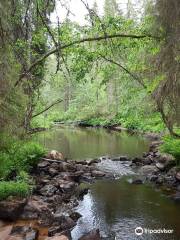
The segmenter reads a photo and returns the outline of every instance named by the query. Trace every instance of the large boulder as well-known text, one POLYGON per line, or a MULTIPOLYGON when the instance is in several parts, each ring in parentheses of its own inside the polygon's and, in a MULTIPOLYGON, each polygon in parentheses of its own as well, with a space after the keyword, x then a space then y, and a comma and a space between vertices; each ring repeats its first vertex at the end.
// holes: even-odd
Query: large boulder
POLYGON ((101 240, 100 233, 99 234, 99 229, 95 229, 91 231, 83 236, 78 239, 80 240, 101 240))
POLYGON ((144 165, 146 166, 142 166, 139 171, 141 173, 139 174, 146 175, 151 175, 157 173, 159 171, 157 167, 153 165, 144 165))
POLYGON ((42 215, 43 215, 44 212, 49 212, 48 206, 49 205, 41 200, 41 199, 35 197, 33 198, 31 200, 31 197, 28 201, 25 207, 24 206, 24 210, 20 217, 20 219, 28 220, 29 219, 34 219, 32 220, 36 219, 42 215))
POLYGON ((48 153, 46 157, 49 159, 55 160, 59 160, 63 161, 64 159, 64 158, 63 154, 55 150, 52 150, 52 151, 48 153))
POLYGON ((15 221, 22 213, 27 202, 27 199, 21 199, 9 198, 9 199, 2 201, 0 201, 0 217, 2 220, 6 220, 15 221))

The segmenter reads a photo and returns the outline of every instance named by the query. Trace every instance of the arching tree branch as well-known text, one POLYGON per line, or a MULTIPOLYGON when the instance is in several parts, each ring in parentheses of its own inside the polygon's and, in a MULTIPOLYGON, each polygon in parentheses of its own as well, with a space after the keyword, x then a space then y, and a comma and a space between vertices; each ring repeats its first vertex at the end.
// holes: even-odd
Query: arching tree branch
POLYGON ((149 35, 139 35, 129 34, 125 34, 117 33, 119 34, 105 35, 94 37, 85 38, 78 40, 73 41, 67 44, 62 45, 58 47, 56 47, 48 52, 40 58, 35 61, 29 68, 26 72, 21 74, 19 79, 15 84, 16 87, 26 75, 35 67, 43 61, 48 57, 53 54, 54 54, 60 50, 62 50, 75 45, 87 42, 91 42, 104 40, 118 38, 129 38, 136 39, 153 38, 158 39, 160 38, 155 36, 149 35))
POLYGON ((100 58, 101 57, 108 62, 112 63, 112 64, 116 65, 122 69, 134 79, 144 88, 146 89, 147 88, 142 79, 138 76, 133 73, 128 69, 118 62, 115 61, 104 56, 100 54, 100 58))
POLYGON ((62 102, 64 100, 61 99, 59 99, 57 100, 50 105, 46 107, 46 108, 39 112, 33 115, 32 118, 34 118, 40 115, 48 110, 54 106, 62 102))

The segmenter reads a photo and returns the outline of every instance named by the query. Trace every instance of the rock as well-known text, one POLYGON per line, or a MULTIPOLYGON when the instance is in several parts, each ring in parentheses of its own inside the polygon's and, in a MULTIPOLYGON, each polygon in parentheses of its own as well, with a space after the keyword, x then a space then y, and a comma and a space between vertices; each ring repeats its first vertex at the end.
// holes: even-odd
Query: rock
POLYGON ((141 174, 146 175, 151 175, 158 172, 158 170, 156 166, 152 165, 145 165, 147 166, 142 166, 139 171, 141 174))
POLYGON ((156 184, 161 185, 164 183, 164 179, 163 176, 160 175, 157 179, 156 182, 156 184))
POLYGON ((58 160, 63 161, 64 159, 64 158, 63 154, 55 150, 53 150, 49 153, 48 154, 46 157, 49 159, 56 160, 58 160))
POLYGON ((93 181, 91 174, 92 173, 84 173, 80 178, 81 183, 82 182, 85 182, 92 183, 93 181))
POLYGON ((62 231, 61 226, 53 226, 49 228, 48 231, 48 236, 50 236, 50 237, 55 235, 56 234, 61 232, 62 231))
POLYGON ((149 149, 149 151, 153 151, 153 153, 155 149, 156 150, 159 145, 163 143, 162 141, 154 141, 152 142, 151 143, 149 149))
POLYGON ((76 224, 74 220, 70 217, 64 216, 63 220, 62 221, 61 226, 62 230, 72 229, 75 225, 76 227, 76 224))
POLYGON ((56 169, 51 167, 51 169, 50 167, 48 171, 50 175, 50 176, 54 177, 54 176, 58 175, 59 171, 56 169))
POLYGON ((42 184, 44 185, 49 184, 50 180, 45 178, 43 178, 39 179, 39 182, 37 183, 42 184))
POLYGON ((37 229, 32 228, 28 226, 16 226, 12 228, 11 235, 19 237, 22 237, 22 239, 27 240, 36 240, 38 235, 38 233, 37 229))
POLYGON ((99 163, 100 161, 100 159, 89 159, 91 160, 86 160, 86 163, 89 165, 96 164, 94 163, 99 163))
POLYGON ((82 189, 78 189, 77 196, 78 199, 83 200, 84 195, 88 194, 89 189, 88 188, 84 188, 82 189))
POLYGON ((165 175, 164 177, 164 181, 169 185, 173 185, 175 182, 175 177, 173 176, 169 176, 165 175))
POLYGON ((46 185, 42 188, 41 188, 39 192, 40 192, 41 195, 49 197, 53 196, 57 190, 58 189, 54 186, 49 184, 47 185, 46 185))
POLYGON ((106 160, 110 160, 110 157, 108 156, 102 156, 98 159, 101 161, 106 160))
POLYGON ((136 157, 132 159, 132 164, 141 165, 142 165, 142 163, 143 159, 138 157, 136 157))
POLYGON ((150 133, 146 133, 145 136, 147 138, 151 141, 154 141, 153 144, 158 143, 160 142, 158 140, 160 139, 160 135, 156 133, 148 132, 150 133))
POLYGON ((69 240, 69 238, 67 236, 63 235, 59 236, 55 236, 46 238, 45 240, 69 240))
POLYGON ((32 220, 36 219, 44 213, 42 212, 49 212, 48 206, 47 203, 44 202, 40 199, 34 197, 34 199, 29 199, 28 202, 24 208, 24 210, 20 217, 20 219, 29 220, 33 219, 32 220))
POLYGON ((132 182, 132 184, 143 184, 143 181, 140 179, 134 179, 132 182))
POLYGON ((0 227, 0 239, 4 240, 8 239, 9 236, 11 232, 13 226, 11 224, 10 226, 0 227))
POLYGON ((178 201, 176 202, 180 202, 180 192, 179 191, 177 192, 172 196, 173 200, 178 201))
POLYGON ((56 214, 54 217, 54 218, 56 222, 54 224, 55 226, 50 227, 48 231, 48 236, 52 236, 58 233, 61 233, 62 231, 72 229, 76 224, 74 220, 73 222, 73 219, 67 216, 61 215, 56 214))
POLYGON ((72 182, 68 181, 64 181, 66 180, 62 181, 63 182, 59 184, 59 186, 63 192, 70 192, 76 187, 75 183, 71 181, 72 182))
POLYGON ((27 199, 21 199, 9 198, 9 199, 2 201, 0 201, 0 217, 2 220, 6 220, 15 221, 22 213, 27 202, 27 199))
POLYGON ((157 164, 156 162, 156 166, 159 170, 164 171, 165 169, 165 165, 162 163, 158 162, 157 164))
POLYGON ((158 178, 158 176, 157 175, 153 175, 149 177, 149 179, 151 182, 155 182, 158 178))
POLYGON ((72 219, 76 222, 78 219, 82 217, 82 215, 81 214, 77 212, 72 212, 74 213, 70 214, 71 219, 72 219))
POLYGON ((100 233, 99 234, 99 229, 95 229, 91 231, 83 236, 78 239, 80 240, 101 240, 100 233))
POLYGON ((172 155, 168 154, 161 154, 159 157, 158 161, 162 163, 165 163, 169 162, 174 161, 174 159, 172 155))
POLYGON ((37 166, 39 168, 45 168, 49 166, 51 164, 47 161, 42 161, 44 162, 40 162, 37 166))
POLYGON ((78 165, 70 164, 72 163, 63 162, 61 165, 62 171, 67 172, 71 171, 69 172, 75 172, 77 170, 76 167, 78 165))
POLYGON ((130 159, 126 156, 118 156, 120 157, 112 158, 112 161, 129 161, 130 159))
POLYGON ((175 177, 179 182, 180 180, 180 171, 178 171, 177 173, 176 171, 175 177))
POLYGON ((167 173, 168 176, 175 176, 177 172, 177 168, 176 167, 172 167, 167 173))
POLYGON ((154 161, 150 158, 152 157, 147 157, 142 160, 143 165, 149 165, 154 161))
POLYGON ((93 177, 98 177, 96 178, 101 177, 105 176, 105 173, 101 171, 95 170, 93 170, 91 174, 92 174, 93 177))
POLYGON ((67 172, 66 174, 66 172, 62 174, 61 175, 63 179, 64 180, 68 181, 72 181, 79 182, 81 177, 82 176, 84 172, 82 171, 77 171, 75 172, 70 172, 72 173, 67 172))

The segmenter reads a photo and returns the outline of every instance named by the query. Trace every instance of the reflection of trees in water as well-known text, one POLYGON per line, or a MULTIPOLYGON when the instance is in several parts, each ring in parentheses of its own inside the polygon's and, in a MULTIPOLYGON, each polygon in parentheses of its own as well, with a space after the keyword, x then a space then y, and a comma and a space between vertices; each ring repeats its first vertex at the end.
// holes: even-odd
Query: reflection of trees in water
POLYGON ((38 138, 40 142, 45 144, 48 149, 55 149, 64 153, 64 155, 73 158, 81 158, 79 159, 97 157, 103 155, 115 155, 126 154, 131 156, 134 155, 138 155, 145 151, 147 146, 147 143, 143 141, 143 139, 136 136, 129 136, 127 133, 123 132, 122 133, 110 131, 105 129, 81 128, 59 128, 49 131, 45 132, 43 138, 41 133, 38 138))
MULTIPOLYGON (((95 214, 98 215, 97 218, 102 218, 105 225, 112 226, 115 224, 123 224, 123 219, 125 219, 130 225, 134 224, 135 226, 139 221, 144 227, 155 228, 162 228, 162 226, 168 229, 172 226, 172 228, 178 228, 179 224, 177 219, 179 219, 178 215, 177 206, 167 198, 161 195, 160 192, 156 192, 150 187, 143 185, 133 185, 128 183, 123 180, 121 180, 114 182, 104 181, 100 181, 96 183, 92 186, 93 206, 95 214)), ((180 205, 178 209, 180 213, 180 205)), ((121 227, 127 227, 126 225, 121 227)))

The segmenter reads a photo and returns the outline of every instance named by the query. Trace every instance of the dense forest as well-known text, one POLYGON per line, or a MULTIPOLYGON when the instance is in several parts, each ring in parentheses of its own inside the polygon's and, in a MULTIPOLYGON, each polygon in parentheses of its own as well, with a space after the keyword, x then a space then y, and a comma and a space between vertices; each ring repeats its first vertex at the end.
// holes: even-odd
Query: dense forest
POLYGON ((105 0, 102 11, 96 1, 79 0, 86 13, 83 23, 73 20, 74 13, 70 1, 58 0, 0 0, 0 6, 0 199, 4 199, 11 195, 25 196, 32 191, 32 180, 29 175, 30 170, 38 164, 38 159, 44 155, 46 151, 43 146, 36 143, 33 139, 33 133, 46 128, 51 128, 55 122, 68 123, 84 121, 82 123, 94 126, 118 126, 133 131, 143 133, 155 133, 162 137, 163 141, 161 150, 174 156, 177 164, 179 166, 180 148, 180 0, 141 0, 136 4, 130 0, 126 1, 125 8, 121 8, 118 0, 105 0), (61 18, 61 10, 65 13, 65 17, 61 18))

